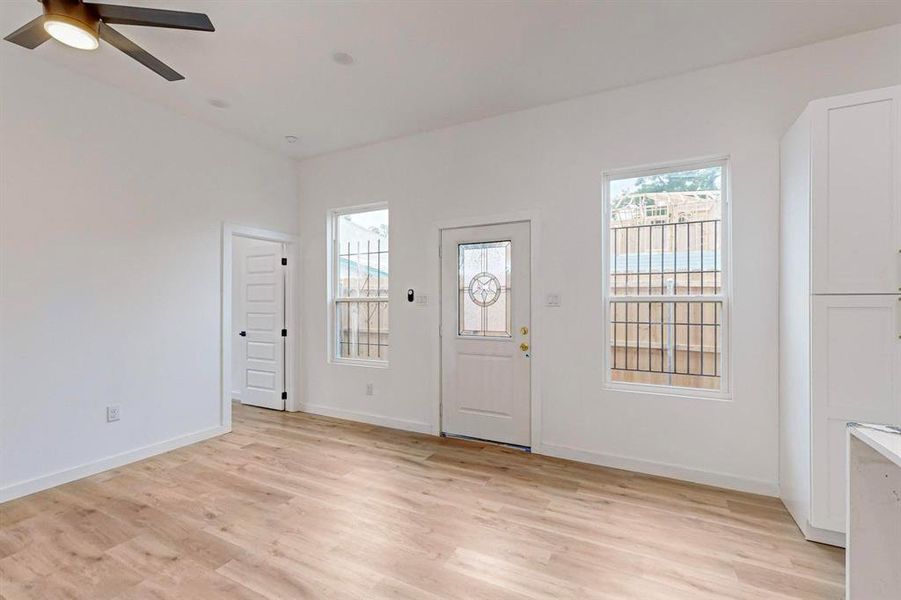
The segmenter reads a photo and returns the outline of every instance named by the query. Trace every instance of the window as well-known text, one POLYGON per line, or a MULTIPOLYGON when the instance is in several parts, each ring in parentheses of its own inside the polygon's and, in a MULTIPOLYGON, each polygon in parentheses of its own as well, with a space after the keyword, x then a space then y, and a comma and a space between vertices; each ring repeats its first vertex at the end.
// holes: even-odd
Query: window
POLYGON ((387 362, 389 346, 388 298, 389 294, 389 240, 388 209, 381 208, 349 212, 335 212, 332 221, 332 235, 333 239, 332 314, 334 329, 334 358, 340 360, 375 362, 387 362))
POLYGON ((725 329, 727 274, 724 270, 726 243, 724 183, 725 162, 716 162, 675 169, 661 169, 607 177, 605 217, 608 241, 606 247, 609 276, 605 284, 608 327, 608 379, 612 384, 666 386, 718 392, 725 390, 725 329))
POLYGON ((459 298, 458 333, 462 336, 498 337, 511 337, 510 292, 511 240, 494 242, 459 244, 458 249, 459 298))

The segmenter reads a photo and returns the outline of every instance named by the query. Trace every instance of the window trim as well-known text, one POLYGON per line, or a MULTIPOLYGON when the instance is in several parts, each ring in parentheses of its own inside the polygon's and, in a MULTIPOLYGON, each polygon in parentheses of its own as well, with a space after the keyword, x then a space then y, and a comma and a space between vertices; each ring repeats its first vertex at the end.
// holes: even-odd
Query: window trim
MULTIPOLYGON (((327 319, 329 335, 327 341, 327 359, 329 364, 353 366, 371 368, 389 368, 389 359, 370 359, 341 357, 338 350, 339 328, 337 317, 337 305, 340 300, 346 300, 337 296, 337 287, 340 279, 338 274, 339 262, 337 258, 340 253, 337 247, 338 241, 338 224, 340 217, 347 215, 380 210, 389 210, 389 229, 388 252, 389 260, 391 253, 390 218, 390 210, 387 201, 368 204, 357 205, 328 210, 326 233, 327 259, 327 319)), ((388 304, 388 310, 390 315, 390 278, 389 281, 389 295, 385 300, 388 304)))
MULTIPOLYGON (((602 178, 602 230, 601 234, 603 323, 602 328, 603 349, 602 362, 604 374, 602 389, 610 391, 636 393, 711 400, 731 401, 732 344, 731 338, 732 269, 731 254, 731 180, 730 163, 728 155, 664 163, 604 171, 602 178), (613 381, 610 354, 610 303, 612 299, 610 292, 610 259, 609 255, 610 233, 610 182, 614 180, 680 171, 700 169, 720 166, 722 175, 721 184, 721 237, 722 285, 720 294, 679 296, 680 300, 702 299, 722 302, 720 389, 714 390, 668 385, 613 381)), ((654 296, 641 296, 640 301, 655 300, 654 296)), ((633 296, 618 296, 614 299, 630 300, 633 296)))

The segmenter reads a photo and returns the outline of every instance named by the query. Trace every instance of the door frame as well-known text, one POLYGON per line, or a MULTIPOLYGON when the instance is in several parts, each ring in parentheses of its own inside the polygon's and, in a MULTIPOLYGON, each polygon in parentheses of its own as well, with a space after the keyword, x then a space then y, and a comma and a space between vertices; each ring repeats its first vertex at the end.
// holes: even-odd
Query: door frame
POLYGON ((437 334, 435 338, 438 360, 435 387, 435 401, 433 405, 431 429, 434 435, 442 435, 442 403, 443 359, 441 326, 444 307, 442 300, 442 270, 440 250, 442 243, 442 232, 446 230, 473 227, 499 225, 525 222, 529 224, 530 238, 530 252, 531 288, 528 295, 530 302, 530 343, 532 347, 530 362, 530 421, 531 452, 542 453, 541 422, 541 360, 544 338, 542 324, 542 312, 536 309, 544 305, 539 300, 543 290, 539 290, 539 282, 542 282, 539 259, 540 255, 540 212, 536 210, 522 211, 483 216, 465 217, 437 221, 433 223, 433 237, 437 242, 434 246, 432 264, 437 264, 437 334))
POLYGON ((286 327, 289 333, 285 340, 285 372, 287 397, 284 410, 292 413, 301 409, 300 389, 297 378, 300 355, 300 325, 295 308, 295 299, 300 297, 297 287, 301 279, 300 246, 300 236, 277 231, 223 222, 221 242, 221 274, 220 369, 221 425, 231 431, 232 421, 232 335, 233 237, 241 237, 286 244, 286 255, 288 259, 285 284, 285 303, 286 327))

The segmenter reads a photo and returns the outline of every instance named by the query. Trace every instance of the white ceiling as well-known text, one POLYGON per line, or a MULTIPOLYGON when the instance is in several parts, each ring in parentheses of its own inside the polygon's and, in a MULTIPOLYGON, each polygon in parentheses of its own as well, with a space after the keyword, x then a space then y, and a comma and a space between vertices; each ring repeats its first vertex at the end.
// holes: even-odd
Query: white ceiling
MULTIPOLYGON (((121 26, 117 28, 188 78, 171 84, 104 43, 97 52, 74 51, 52 40, 32 52, 3 41, 1 53, 24 52, 62 65, 248 138, 295 159, 473 120, 901 22, 901 0, 712 0, 696 1, 666 0, 581 2, 458 0, 399 1, 203 0, 109 0, 113 3, 207 12, 218 30, 214 34, 121 26), (351 53, 357 62, 351 67, 335 65, 330 56, 339 51, 351 53), (210 106, 209 99, 225 100, 231 107, 223 109, 210 106), (296 144, 286 144, 284 135, 299 136, 296 144)), ((0 37, 41 13, 35 0, 5 0, 0 7, 0 37)))

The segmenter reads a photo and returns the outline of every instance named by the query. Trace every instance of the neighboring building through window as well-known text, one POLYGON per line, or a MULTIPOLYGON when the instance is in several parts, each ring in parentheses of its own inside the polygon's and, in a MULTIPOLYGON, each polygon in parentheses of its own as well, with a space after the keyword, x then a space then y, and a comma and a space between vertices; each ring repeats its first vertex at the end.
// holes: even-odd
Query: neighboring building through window
POLYGON ((389 345, 389 225, 387 208, 335 212, 332 221, 333 250, 332 255, 332 311, 334 338, 333 351, 336 360, 387 362, 389 345))
POLYGON ((725 163, 717 162, 685 168, 632 173, 607 179, 606 225, 608 229, 606 298, 608 313, 609 381, 621 383, 668 386, 719 391, 724 390, 725 291, 724 254, 726 233, 723 220, 725 163))

